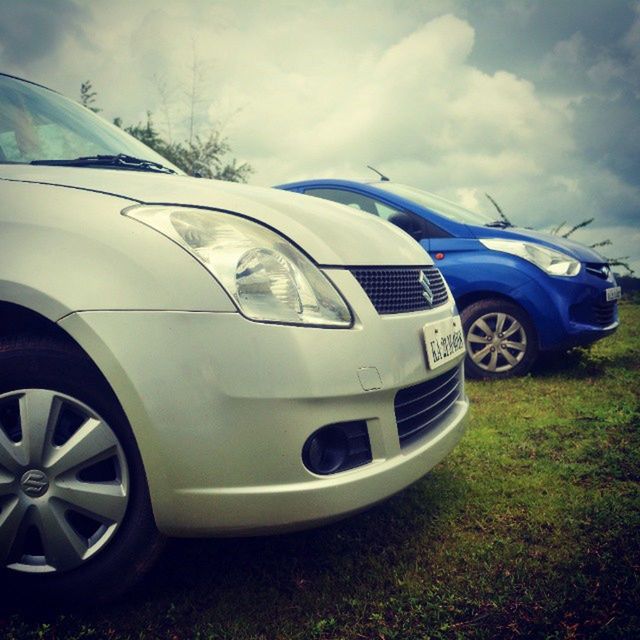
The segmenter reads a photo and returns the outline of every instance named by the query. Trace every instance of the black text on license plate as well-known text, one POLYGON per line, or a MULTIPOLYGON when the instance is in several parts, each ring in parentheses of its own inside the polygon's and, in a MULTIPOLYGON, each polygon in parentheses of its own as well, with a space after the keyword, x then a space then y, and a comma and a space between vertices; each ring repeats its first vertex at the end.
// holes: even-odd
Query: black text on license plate
POLYGON ((619 287, 614 287, 606 289, 606 301, 613 301, 617 300, 621 298, 621 287, 617 286, 619 287))
POLYGON ((429 347, 432 357, 432 362, 435 364, 450 357, 455 354, 460 353, 460 351, 464 350, 464 343, 463 336, 461 331, 457 331, 444 336, 442 336, 438 339, 430 341, 429 347))

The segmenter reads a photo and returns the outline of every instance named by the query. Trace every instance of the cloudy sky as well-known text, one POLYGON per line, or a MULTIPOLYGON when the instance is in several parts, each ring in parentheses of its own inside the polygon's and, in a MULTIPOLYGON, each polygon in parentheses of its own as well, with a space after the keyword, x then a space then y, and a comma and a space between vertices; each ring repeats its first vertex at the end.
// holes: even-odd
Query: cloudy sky
POLYGON ((596 217, 594 223, 574 237, 588 244, 608 237, 615 243, 602 251, 610 256, 630 255, 634 269, 640 274, 640 1, 623 0, 296 0, 88 1, 58 0, 0 0, 0 70, 23 76, 77 98, 82 80, 91 79, 105 118, 122 117, 126 124, 143 120, 148 109, 163 132, 176 138, 184 135, 194 79, 196 91, 195 113, 199 131, 222 126, 236 157, 253 165, 252 183, 266 185, 303 178, 324 176, 371 178, 364 165, 375 165, 394 179, 441 193, 470 207, 490 211, 484 192, 489 192, 516 223, 539 228, 596 217))

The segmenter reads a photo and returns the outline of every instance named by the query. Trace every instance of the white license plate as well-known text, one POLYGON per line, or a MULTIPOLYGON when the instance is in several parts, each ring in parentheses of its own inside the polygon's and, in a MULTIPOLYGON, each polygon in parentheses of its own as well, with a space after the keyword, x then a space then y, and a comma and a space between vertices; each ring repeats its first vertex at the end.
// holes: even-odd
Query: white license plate
POLYGON ((613 301, 617 300, 621 298, 621 286, 616 286, 618 287, 614 287, 606 289, 606 301, 613 301))
POLYGON ((461 321, 459 316, 427 324, 423 328, 426 349, 429 367, 434 369, 456 358, 465 352, 465 344, 461 321))

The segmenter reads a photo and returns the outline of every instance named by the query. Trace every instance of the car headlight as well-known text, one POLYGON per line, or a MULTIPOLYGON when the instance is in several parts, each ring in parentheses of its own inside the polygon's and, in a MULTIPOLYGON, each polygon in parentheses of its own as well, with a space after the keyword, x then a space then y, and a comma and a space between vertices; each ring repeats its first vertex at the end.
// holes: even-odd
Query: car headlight
POLYGON ((580 273, 581 263, 565 253, 534 243, 516 240, 496 239, 480 239, 481 243, 488 249, 512 254, 529 261, 550 275, 572 277, 580 273))
POLYGON ((220 282, 246 317, 256 321, 328 327, 351 327, 352 315, 344 300, 327 278, 308 258, 289 241, 264 226, 235 215, 213 211, 171 206, 143 206, 126 209, 123 214, 139 221, 160 232, 187 250, 220 282))

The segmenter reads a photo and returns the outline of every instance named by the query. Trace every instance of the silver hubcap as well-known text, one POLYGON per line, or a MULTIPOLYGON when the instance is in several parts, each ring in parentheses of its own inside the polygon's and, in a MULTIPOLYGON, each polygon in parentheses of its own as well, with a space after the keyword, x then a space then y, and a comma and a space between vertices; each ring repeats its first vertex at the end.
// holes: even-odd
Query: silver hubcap
POLYGON ((125 516, 129 495, 129 479, 126 458, 117 437, 108 424, 82 402, 60 393, 41 389, 28 389, 0 395, 0 560, 3 566, 22 572, 43 572, 66 571, 78 566, 103 548, 112 537, 125 516))
POLYGON ((496 373, 509 371, 521 362, 527 349, 527 337, 524 328, 513 316, 505 313, 496 312, 486 314, 475 320, 468 330, 466 340, 467 352, 471 360, 480 368, 486 371, 496 373))

